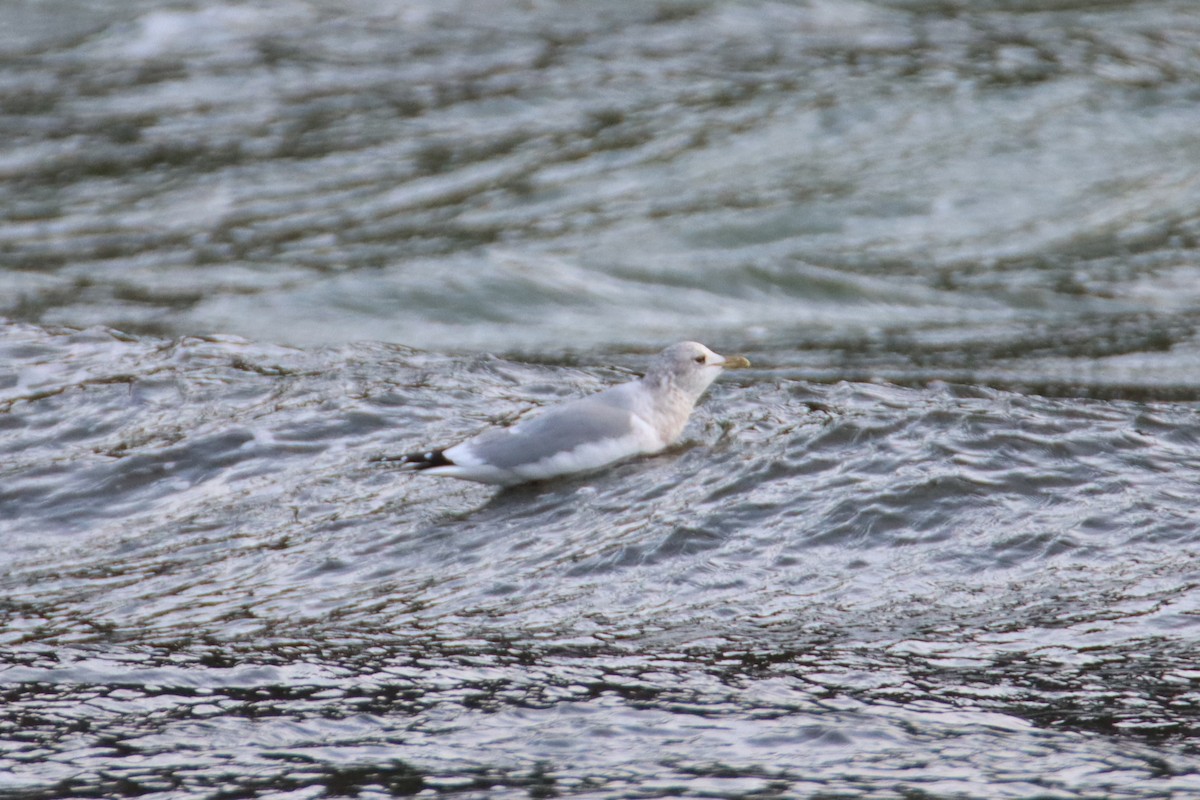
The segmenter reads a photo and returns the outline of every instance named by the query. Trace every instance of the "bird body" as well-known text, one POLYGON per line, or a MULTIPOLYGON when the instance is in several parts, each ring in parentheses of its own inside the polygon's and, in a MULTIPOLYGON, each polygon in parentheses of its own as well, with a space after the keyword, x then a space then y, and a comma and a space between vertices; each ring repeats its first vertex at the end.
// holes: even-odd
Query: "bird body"
POLYGON ((680 437, 697 400, 724 369, 748 366, 749 362, 740 356, 724 357, 695 342, 682 342, 661 352, 643 378, 564 403, 511 427, 488 431, 455 446, 382 459, 399 462, 401 469, 505 486, 593 470, 629 457, 661 451, 680 437))

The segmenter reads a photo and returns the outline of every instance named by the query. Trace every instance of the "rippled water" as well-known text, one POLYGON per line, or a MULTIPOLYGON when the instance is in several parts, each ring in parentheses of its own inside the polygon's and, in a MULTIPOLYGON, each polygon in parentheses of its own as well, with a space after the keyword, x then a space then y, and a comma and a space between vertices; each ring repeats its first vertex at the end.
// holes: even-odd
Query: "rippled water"
POLYGON ((28 797, 310 790, 340 796, 365 791, 625 796, 840 792, 903 796, 919 789, 935 796, 1158 795, 1200 790, 1193 742, 1200 713, 1200 562, 1196 561, 1200 426, 1195 405, 1051 399, 966 387, 796 383, 760 373, 718 384, 679 448, 590 478, 507 492, 371 467, 370 455, 427 440, 448 441, 485 423, 617 378, 610 370, 527 366, 488 358, 448 359, 381 345, 303 352, 230 340, 157 341, 9 328, 5 360, 18 363, 21 384, 6 391, 2 530, 11 559, 3 577, 4 727, 7 782, 28 797))
POLYGON ((276 3, 176 5, 18 2, 0 8, 0 720, 0 797, 674 797, 1183 797, 1200 792, 1200 542, 1195 488, 1200 480, 1200 14, 1191 2, 814 3, 276 3), (756 366, 715 384, 677 447, 591 476, 509 491, 397 473, 370 457, 453 441, 556 401, 628 379, 659 346, 686 337, 750 356, 756 366))

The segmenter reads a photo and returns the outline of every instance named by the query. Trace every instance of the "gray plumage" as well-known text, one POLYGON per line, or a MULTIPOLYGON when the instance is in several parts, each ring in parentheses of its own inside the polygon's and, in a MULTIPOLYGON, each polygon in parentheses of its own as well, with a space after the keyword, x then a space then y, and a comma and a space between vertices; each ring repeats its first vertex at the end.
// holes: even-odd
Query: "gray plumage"
POLYGON ((489 431, 452 447, 411 454, 394 459, 405 469, 492 484, 510 485, 596 469, 631 456, 658 452, 679 439, 697 400, 724 369, 750 365, 743 356, 723 357, 696 342, 683 342, 667 348, 657 356, 644 377, 555 407, 509 428, 489 431))

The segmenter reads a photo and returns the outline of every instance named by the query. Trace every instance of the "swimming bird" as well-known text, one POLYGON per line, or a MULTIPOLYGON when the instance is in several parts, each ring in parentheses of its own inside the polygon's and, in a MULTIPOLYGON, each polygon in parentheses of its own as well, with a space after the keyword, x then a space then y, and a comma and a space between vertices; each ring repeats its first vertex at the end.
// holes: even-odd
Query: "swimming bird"
POLYGON ((659 452, 675 442, 681 435, 698 399, 724 369, 748 367, 750 362, 742 356, 721 356, 700 343, 687 341, 670 346, 657 355, 642 378, 558 405, 511 427, 487 431, 458 445, 397 456, 383 456, 376 460, 399 463, 401 469, 495 485, 507 486, 593 470, 633 456, 659 452))

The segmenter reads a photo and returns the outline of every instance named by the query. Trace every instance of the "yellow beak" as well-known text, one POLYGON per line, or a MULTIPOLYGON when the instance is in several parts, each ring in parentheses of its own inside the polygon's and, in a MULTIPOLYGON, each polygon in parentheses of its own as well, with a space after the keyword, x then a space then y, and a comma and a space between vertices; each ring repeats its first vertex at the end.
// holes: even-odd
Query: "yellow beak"
POLYGON ((746 368, 751 366, 750 361, 744 357, 739 355, 733 356, 726 356, 721 364, 722 368, 729 369, 746 368))

